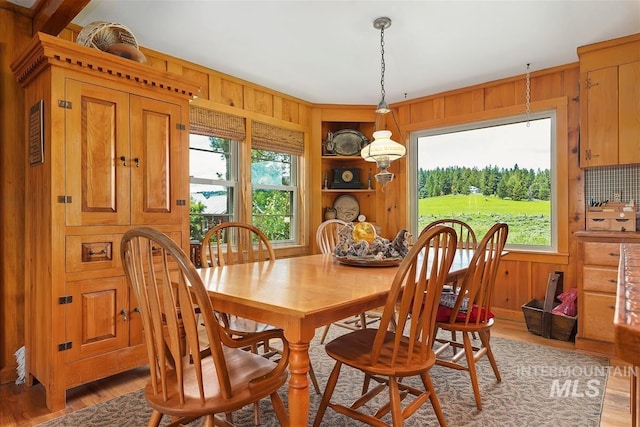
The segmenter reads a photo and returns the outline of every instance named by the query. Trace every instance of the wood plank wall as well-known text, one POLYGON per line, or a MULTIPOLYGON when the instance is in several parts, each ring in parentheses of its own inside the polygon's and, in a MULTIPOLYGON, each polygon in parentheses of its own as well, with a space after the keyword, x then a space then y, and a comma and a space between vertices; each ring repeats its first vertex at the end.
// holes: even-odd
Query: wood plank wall
POLYGON ((27 44, 31 38, 31 18, 17 12, 12 8, 0 8, 0 79, 0 164, 0 328, 0 384, 14 380, 17 376, 14 352, 24 344, 24 311, 23 258, 24 246, 22 236, 24 228, 24 168, 26 163, 24 149, 24 95, 9 66, 14 58, 27 44))
MULTIPOLYGON (((21 231, 24 227, 23 191, 25 159, 22 90, 16 83, 9 65, 31 38, 31 18, 10 9, 0 8, 0 62, 3 89, 0 93, 0 136, 1 187, 0 198, 0 276, 2 281, 0 291, 0 383, 16 379, 14 352, 23 345, 24 287, 22 274, 23 266, 21 231)), ((563 253, 553 256, 534 254, 512 254, 503 264, 500 275, 506 289, 497 295, 498 314, 512 318, 521 318, 520 305, 531 298, 543 295, 548 273, 557 270, 565 270, 565 283, 575 287, 575 268, 572 256, 577 251, 571 232, 584 228, 583 176, 578 166, 578 64, 572 64, 531 74, 531 104, 538 109, 560 98, 566 98, 566 154, 566 165, 559 170, 562 203, 566 205, 560 227, 561 238, 567 243, 563 253)), ((142 48, 150 66, 182 75, 201 84, 202 92, 194 104, 279 126, 305 132, 305 158, 310 159, 312 145, 308 139, 314 121, 312 113, 314 106, 306 102, 197 65, 150 50, 142 48)), ((511 78, 401 103, 394 105, 403 134, 407 136, 409 131, 475 120, 481 116, 524 109, 524 76, 511 78)), ((303 203, 302 222, 302 245, 279 254, 283 256, 299 255, 307 251, 312 203, 309 196, 310 168, 302 170, 301 199, 303 203)), ((406 224, 407 195, 405 186, 397 186, 399 192, 393 194, 392 201, 384 201, 388 230, 397 230, 406 224)), ((399 181, 406 180, 406 162, 401 161, 393 167, 399 181)), ((59 36, 74 41, 80 27, 71 26, 59 36)))

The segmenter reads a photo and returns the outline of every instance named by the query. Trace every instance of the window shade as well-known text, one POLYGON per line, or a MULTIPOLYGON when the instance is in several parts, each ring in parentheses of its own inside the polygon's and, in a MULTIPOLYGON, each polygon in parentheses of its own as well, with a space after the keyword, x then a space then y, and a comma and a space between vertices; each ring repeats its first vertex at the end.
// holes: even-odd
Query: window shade
POLYGON ((190 106, 190 133, 221 138, 237 141, 244 141, 246 134, 245 119, 240 117, 224 113, 195 106, 190 106))
POLYGON ((304 134, 301 132, 282 128, 258 122, 252 122, 252 139, 251 144, 253 149, 273 151, 301 156, 304 152, 304 134))

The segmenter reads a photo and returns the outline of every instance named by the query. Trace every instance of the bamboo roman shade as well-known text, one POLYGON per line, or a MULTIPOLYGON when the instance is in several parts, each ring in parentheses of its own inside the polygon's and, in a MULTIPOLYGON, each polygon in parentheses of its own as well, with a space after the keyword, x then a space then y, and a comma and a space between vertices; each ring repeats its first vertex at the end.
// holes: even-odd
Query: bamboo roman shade
POLYGON ((252 139, 251 144, 253 149, 273 151, 301 156, 304 152, 304 133, 295 130, 285 129, 270 125, 254 121, 252 124, 252 139))
POLYGON ((203 108, 191 105, 190 108, 190 133, 227 139, 237 141, 243 141, 246 136, 246 132, 245 119, 237 116, 203 108))

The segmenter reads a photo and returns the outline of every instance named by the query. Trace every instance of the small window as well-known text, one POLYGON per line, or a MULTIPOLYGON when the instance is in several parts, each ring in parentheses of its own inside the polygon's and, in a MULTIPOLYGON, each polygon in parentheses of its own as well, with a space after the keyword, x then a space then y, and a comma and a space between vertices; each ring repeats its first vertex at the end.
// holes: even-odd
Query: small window
POLYGON ((508 246, 513 249, 525 249, 549 251, 556 249, 556 206, 554 166, 555 138, 555 112, 533 114, 528 122, 524 117, 517 117, 413 133, 411 138, 414 148, 416 166, 411 210, 413 224, 417 232, 433 220, 440 218, 458 218, 470 224, 480 239, 495 222, 506 222, 509 226, 508 246))
POLYGON ((278 152, 253 149, 252 154, 251 172, 252 188, 252 221, 254 225, 265 233, 271 242, 285 243, 292 243, 296 241, 295 224, 297 200, 298 196, 297 175, 297 168, 298 156, 278 152))
POLYGON ((190 141, 190 240, 199 242, 207 231, 218 223, 233 221, 235 215, 237 172, 236 162, 237 142, 221 138, 191 134, 190 141))

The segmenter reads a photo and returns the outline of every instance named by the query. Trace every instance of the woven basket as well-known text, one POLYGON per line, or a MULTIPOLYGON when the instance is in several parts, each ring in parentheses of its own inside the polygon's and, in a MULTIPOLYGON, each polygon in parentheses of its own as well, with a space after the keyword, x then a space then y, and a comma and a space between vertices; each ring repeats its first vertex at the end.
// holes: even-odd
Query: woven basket
POLYGON ((76 42, 81 45, 88 47, 96 48, 105 52, 111 45, 118 44, 126 44, 138 48, 138 44, 136 39, 132 32, 125 26, 121 24, 101 21, 95 21, 85 26, 80 32, 77 38, 76 42))

